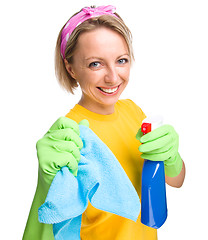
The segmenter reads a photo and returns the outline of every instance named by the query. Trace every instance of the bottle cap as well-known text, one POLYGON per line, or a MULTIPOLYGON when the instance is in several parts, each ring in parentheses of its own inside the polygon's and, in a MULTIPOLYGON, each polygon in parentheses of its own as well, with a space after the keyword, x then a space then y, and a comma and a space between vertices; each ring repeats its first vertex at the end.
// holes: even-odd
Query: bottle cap
POLYGON ((148 129, 150 128, 150 131, 147 132, 149 132, 152 131, 157 128, 163 125, 163 117, 160 115, 154 115, 156 116, 151 116, 144 119, 142 122, 144 125, 142 125, 148 129))

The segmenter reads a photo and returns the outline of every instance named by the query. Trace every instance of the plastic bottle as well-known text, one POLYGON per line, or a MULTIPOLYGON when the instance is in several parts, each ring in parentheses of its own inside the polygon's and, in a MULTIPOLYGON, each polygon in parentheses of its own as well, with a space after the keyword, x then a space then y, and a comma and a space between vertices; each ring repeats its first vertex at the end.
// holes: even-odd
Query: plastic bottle
MULTIPOLYGON (((144 163, 142 173, 142 178, 141 201, 141 222, 147 226, 158 229, 163 225, 166 220, 167 216, 167 208, 166 193, 165 178, 164 163, 161 161, 155 161, 145 160, 144 163)), ((153 117, 144 119, 141 127, 141 131, 145 134, 153 130, 162 125, 162 117, 158 116, 153 117)))

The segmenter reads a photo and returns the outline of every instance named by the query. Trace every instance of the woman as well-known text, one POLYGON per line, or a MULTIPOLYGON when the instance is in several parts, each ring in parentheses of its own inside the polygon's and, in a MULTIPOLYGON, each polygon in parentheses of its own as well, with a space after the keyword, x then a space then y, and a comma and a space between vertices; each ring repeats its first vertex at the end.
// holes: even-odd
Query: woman
MULTIPOLYGON (((178 152, 178 136, 173 127, 166 125, 142 137, 140 127, 145 115, 141 109, 131 100, 118 100, 128 83, 131 64, 133 60, 131 33, 115 10, 114 6, 102 6, 97 8, 93 7, 83 9, 69 20, 61 30, 57 41, 56 52, 56 71, 58 79, 63 87, 71 93, 79 85, 82 91, 82 98, 67 115, 57 120, 44 137, 38 141, 37 146, 39 165, 39 182, 23 239, 53 239, 52 226, 38 223, 37 216, 37 209, 44 201, 50 185, 58 170, 64 166, 68 166, 69 170, 76 176, 78 170, 78 163, 80 159, 80 151, 83 145, 79 135, 79 127, 78 123, 88 125, 111 150, 118 160, 134 186, 139 196, 141 195, 141 175, 144 157, 155 161, 158 157, 165 162, 166 181, 170 186, 178 187, 182 185, 185 175, 185 169, 184 164, 178 152), (53 147, 54 142, 58 144, 58 149, 53 147), (141 151, 143 154, 141 159, 141 151)), ((126 218, 96 209, 90 203, 82 216, 81 239, 96 240, 113 239, 111 240, 136 239, 157 239, 157 233, 155 229, 147 227, 140 223, 140 216, 136 223, 126 218)))

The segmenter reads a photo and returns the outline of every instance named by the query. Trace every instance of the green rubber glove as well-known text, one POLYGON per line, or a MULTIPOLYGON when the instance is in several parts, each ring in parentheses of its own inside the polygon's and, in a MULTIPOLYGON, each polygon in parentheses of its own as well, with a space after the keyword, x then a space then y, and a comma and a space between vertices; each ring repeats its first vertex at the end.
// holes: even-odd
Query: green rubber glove
POLYGON ((179 137, 178 135, 172 126, 168 125, 164 125, 144 135, 141 131, 141 127, 139 130, 136 136, 137 139, 142 143, 139 148, 139 150, 142 154, 141 155, 142 158, 154 161, 164 161, 165 170, 165 174, 170 177, 174 177, 178 175, 181 171, 183 163, 181 158, 178 152, 179 142, 179 137))
MULTIPOLYGON (((43 138, 38 141, 36 146, 37 150, 37 154, 40 168, 42 171, 43 178, 50 184, 58 171, 63 167, 67 166, 74 176, 77 176, 78 166, 81 157, 80 152, 83 146, 82 140, 79 136, 80 134, 79 129, 79 125, 74 121, 66 117, 61 117, 55 122, 49 130, 44 136, 43 138)), ((89 123, 87 120, 83 120, 78 124, 84 125, 89 127, 89 123)))
POLYGON ((39 240, 37 239, 46 240, 54 240, 53 229, 52 224, 43 224, 38 221, 38 209, 44 202, 48 192, 51 183, 58 170, 64 166, 68 166, 71 172, 75 175, 77 174, 78 164, 80 157, 80 149, 82 148, 83 144, 79 136, 79 125, 84 125, 89 127, 89 123, 87 120, 83 120, 78 124, 74 121, 70 119, 65 117, 61 117, 56 121, 42 139, 37 142, 37 153, 39 162, 38 181, 36 191, 30 211, 25 229, 22 240, 39 240))

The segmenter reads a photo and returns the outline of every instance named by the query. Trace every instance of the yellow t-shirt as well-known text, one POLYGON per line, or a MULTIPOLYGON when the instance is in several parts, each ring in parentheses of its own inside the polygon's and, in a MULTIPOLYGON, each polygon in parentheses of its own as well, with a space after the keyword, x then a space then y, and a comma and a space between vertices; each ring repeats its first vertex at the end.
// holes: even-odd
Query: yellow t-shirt
MULTIPOLYGON (((77 123, 84 119, 88 119, 90 127, 94 132, 111 150, 118 160, 134 186, 140 198, 141 198, 141 175, 143 163, 143 159, 140 157, 140 153, 138 149, 140 143, 135 137, 137 132, 141 125, 142 121, 145 117, 145 115, 142 111, 133 101, 127 99, 125 100, 119 100, 116 104, 114 113, 109 115, 103 115, 92 112, 77 104, 66 116, 76 121, 77 123)), ((81 236, 82 240, 157 240, 157 231, 140 223, 140 215, 136 222, 117 215, 99 210, 95 208, 89 203, 87 209, 82 215, 81 236)))

